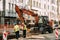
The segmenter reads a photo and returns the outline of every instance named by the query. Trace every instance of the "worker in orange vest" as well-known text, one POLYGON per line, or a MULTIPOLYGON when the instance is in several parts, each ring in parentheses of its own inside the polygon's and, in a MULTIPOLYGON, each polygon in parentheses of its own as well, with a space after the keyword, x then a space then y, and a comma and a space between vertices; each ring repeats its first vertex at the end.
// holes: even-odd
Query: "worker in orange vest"
POLYGON ((50 26, 53 27, 54 21, 52 19, 49 23, 50 26))

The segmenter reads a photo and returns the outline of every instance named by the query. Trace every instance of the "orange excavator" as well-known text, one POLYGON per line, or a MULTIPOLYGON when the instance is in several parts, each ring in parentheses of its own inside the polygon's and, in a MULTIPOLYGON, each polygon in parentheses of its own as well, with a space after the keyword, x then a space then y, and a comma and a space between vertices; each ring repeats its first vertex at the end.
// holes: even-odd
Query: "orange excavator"
MULTIPOLYGON (((49 25, 49 23, 48 16, 39 16, 33 12, 29 10, 25 9, 21 9, 16 5, 15 4, 15 9, 19 17, 19 19, 21 22, 25 22, 25 17, 24 19, 23 14, 32 15, 30 16, 34 17, 35 21, 34 19, 35 22, 33 31, 34 29, 34 31, 37 30, 35 31, 40 31, 42 33, 46 33, 48 31, 50 33, 54 32, 53 31, 53 29, 51 25, 49 25)), ((28 20, 27 18, 26 22, 28 20)), ((26 23, 28 24, 28 22, 26 23)), ((33 27, 32 25, 31 27, 33 27)), ((29 27, 30 26, 28 26, 28 27, 29 27)))
POLYGON ((33 12, 29 10, 23 9, 19 9, 19 8, 16 4, 15 9, 18 15, 20 20, 22 21, 20 22, 24 22, 25 17, 24 19, 23 14, 31 15, 31 16, 35 17, 35 20, 37 24, 38 22, 38 15, 33 12))

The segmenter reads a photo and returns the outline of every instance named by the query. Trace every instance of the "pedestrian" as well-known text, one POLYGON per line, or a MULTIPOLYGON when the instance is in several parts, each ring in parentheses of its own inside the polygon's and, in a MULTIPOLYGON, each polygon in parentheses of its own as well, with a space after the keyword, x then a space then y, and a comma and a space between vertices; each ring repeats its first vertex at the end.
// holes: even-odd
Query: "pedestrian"
POLYGON ((23 38, 27 37, 26 36, 26 32, 27 28, 25 24, 23 23, 21 24, 25 25, 23 27, 23 38))
POLYGON ((19 29, 20 29, 18 24, 15 24, 14 29, 14 31, 16 35, 16 39, 18 40, 19 36, 20 38, 19 33, 19 29))

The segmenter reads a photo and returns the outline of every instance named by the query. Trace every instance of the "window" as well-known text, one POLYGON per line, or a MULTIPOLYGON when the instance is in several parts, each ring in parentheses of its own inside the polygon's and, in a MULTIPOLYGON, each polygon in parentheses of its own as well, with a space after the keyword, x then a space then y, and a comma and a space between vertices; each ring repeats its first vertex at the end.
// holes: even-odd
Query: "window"
POLYGON ((37 8, 38 6, 38 1, 37 3, 37 8))
POLYGON ((52 5, 52 10, 55 11, 54 5, 53 7, 52 5))
POLYGON ((35 8, 35 1, 33 1, 33 5, 35 8))
POLYGON ((43 23, 42 17, 39 17, 39 23, 43 23))
POLYGON ((41 3, 39 3, 39 8, 41 8, 41 3))
POLYGON ((51 3, 55 4, 55 0, 51 0, 51 3))
POLYGON ((47 12, 44 12, 44 15, 47 16, 47 12))
POLYGON ((21 3, 23 3, 23 0, 20 0, 21 3))
POLYGON ((46 1, 48 0, 43 0, 46 1))
POLYGON ((35 7, 37 7, 37 2, 35 2, 35 7))
POLYGON ((48 8, 49 10, 49 6, 48 4, 48 8))
POLYGON ((55 14, 52 12, 50 12, 50 16, 51 18, 55 18, 55 14))
POLYGON ((46 4, 44 4, 44 9, 46 9, 46 4))
POLYGON ((49 0, 48 1, 49 3, 49 0))

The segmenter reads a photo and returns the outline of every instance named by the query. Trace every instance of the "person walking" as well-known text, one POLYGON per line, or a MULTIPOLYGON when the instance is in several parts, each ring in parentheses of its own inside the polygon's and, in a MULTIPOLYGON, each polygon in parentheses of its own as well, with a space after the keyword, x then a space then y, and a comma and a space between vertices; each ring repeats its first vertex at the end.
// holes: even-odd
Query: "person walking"
POLYGON ((27 29, 25 24, 23 22, 24 27, 23 28, 23 38, 27 37, 26 36, 26 31, 27 29))
POLYGON ((19 36, 20 38, 19 33, 19 29, 20 29, 18 25, 16 24, 15 23, 14 30, 14 31, 16 35, 16 39, 18 40, 19 36))

